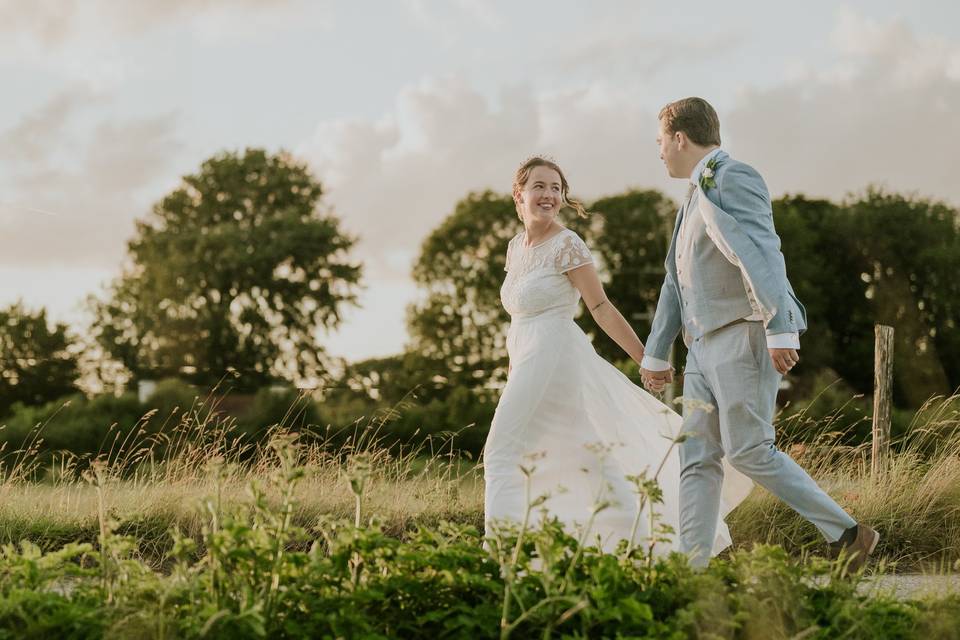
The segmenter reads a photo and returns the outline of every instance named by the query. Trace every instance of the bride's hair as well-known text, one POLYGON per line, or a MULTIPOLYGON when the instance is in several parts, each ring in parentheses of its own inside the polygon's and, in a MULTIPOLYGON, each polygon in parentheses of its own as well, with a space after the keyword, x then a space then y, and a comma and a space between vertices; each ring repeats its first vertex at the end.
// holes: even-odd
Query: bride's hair
POLYGON ((560 177, 562 202, 564 206, 574 209, 579 217, 587 217, 588 213, 581 201, 569 197, 569 185, 562 170, 556 162, 542 156, 532 156, 523 162, 516 172, 514 177, 512 190, 515 201, 528 180, 531 172, 536 167, 542 166, 556 171, 560 177))

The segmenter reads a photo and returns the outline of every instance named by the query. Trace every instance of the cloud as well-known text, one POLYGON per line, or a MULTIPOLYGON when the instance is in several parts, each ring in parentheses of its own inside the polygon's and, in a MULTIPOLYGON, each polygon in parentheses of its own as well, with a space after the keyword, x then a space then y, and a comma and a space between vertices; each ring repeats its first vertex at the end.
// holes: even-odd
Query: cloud
POLYGON ((171 0, 140 2, 117 2, 111 0, 36 0, 29 2, 14 0, 0 0, 0 51, 7 64, 29 67, 62 75, 100 91, 116 87, 140 71, 138 57, 130 53, 145 35, 172 25, 186 30, 190 37, 205 43, 256 38, 260 42, 272 35, 288 29, 330 28, 333 16, 326 3, 309 2, 305 0, 171 0))
POLYGON ((566 46, 559 52, 552 52, 545 58, 545 62, 555 62, 558 66, 558 71, 564 74, 573 72, 584 71, 595 74, 598 69, 603 69, 603 76, 609 78, 614 75, 631 77, 633 81, 671 72, 679 67, 688 69, 693 65, 714 60, 735 50, 744 42, 741 34, 720 32, 681 41, 674 36, 654 34, 632 26, 630 20, 617 24, 601 27, 595 26, 566 46))
POLYGON ((636 109, 636 94, 598 84, 590 88, 537 95, 528 87, 503 89, 495 101, 487 98, 461 80, 450 77, 423 81, 402 90, 393 109, 375 121, 352 119, 322 123, 296 152, 309 161, 326 188, 326 197, 349 230, 362 236, 356 253, 364 262, 367 288, 360 300, 365 309, 348 314, 349 326, 326 342, 333 353, 358 358, 399 351, 404 338, 404 307, 415 297, 409 274, 423 239, 454 209, 455 203, 469 192, 488 188, 508 194, 515 168, 532 153, 546 153, 556 158, 565 169, 577 196, 591 198, 623 190, 626 186, 654 184, 668 190, 683 190, 669 181, 655 153, 655 114, 636 109))
POLYGON ((235 15, 243 16, 246 21, 262 26, 261 17, 302 4, 303 0, 164 0, 160 2, 116 2, 111 0, 36 0, 26 3, 15 0, 0 0, 0 32, 9 35, 25 35, 35 39, 45 46, 59 46, 81 37, 92 30, 120 35, 137 35, 170 24, 212 16, 222 19, 235 15))
POLYGON ((960 44, 940 38, 919 36, 903 22, 878 23, 848 10, 840 11, 832 38, 838 57, 830 68, 801 72, 790 82, 772 89, 751 89, 743 92, 736 107, 721 117, 737 155, 755 165, 765 176, 773 193, 796 192, 838 198, 874 183, 899 191, 911 192, 959 203, 951 167, 955 162, 955 141, 960 139, 960 44))
POLYGON ((504 88, 495 103, 456 78, 427 80, 402 91, 394 110, 377 121, 346 120, 323 123, 296 152, 310 161, 327 190, 327 197, 349 229, 363 238, 359 250, 367 261, 370 277, 406 280, 420 243, 468 192, 489 189, 508 194, 515 168, 530 155, 543 152, 557 159, 566 171, 577 196, 589 198, 620 191, 632 185, 651 185, 673 189, 655 152, 656 115, 637 108, 636 95, 601 85, 537 96, 528 88, 504 88))
POLYGON ((453 45, 457 42, 456 33, 464 23, 472 28, 481 27, 491 30, 500 30, 504 25, 504 19, 488 0, 456 0, 452 2, 445 0, 404 0, 404 4, 415 23, 421 28, 438 37, 447 45, 453 45))
MULTIPOLYGON (((529 154, 543 152, 555 156, 566 171, 576 195, 589 199, 620 192, 629 187, 658 188, 678 198, 684 185, 667 177, 655 149, 656 112, 641 106, 662 101, 645 94, 644 69, 636 69, 636 83, 608 77, 602 60, 613 60, 629 38, 606 47, 585 45, 571 50, 566 60, 602 79, 567 84, 547 92, 537 92, 531 85, 506 89, 493 101, 457 78, 426 80, 403 90, 393 108, 375 121, 349 120, 322 123, 298 151, 311 160, 344 222, 364 238, 358 252, 367 263, 369 288, 363 300, 380 300, 395 283, 408 283, 408 269, 422 240, 468 191, 490 188, 507 193, 514 167, 529 154)), ((955 140, 960 139, 960 44, 916 33, 902 21, 880 23, 844 10, 836 18, 827 65, 796 69, 776 87, 748 87, 720 112, 726 147, 736 156, 759 168, 775 196, 799 192, 838 199, 874 183, 957 202, 953 165, 955 140)), ((378 308, 377 319, 360 313, 353 319, 356 331, 377 331, 388 311, 378 308)), ((720 67, 717 82, 742 83, 739 68, 720 67)), ((334 342, 335 351, 373 354, 339 337, 334 342)), ((691 60, 705 51, 689 50, 691 60)), ((402 318, 399 302, 393 312, 402 318)))
POLYGON ((0 133, 0 160, 16 167, 26 167, 40 165, 49 160, 49 150, 53 145, 69 146, 73 135, 68 129, 74 115, 98 100, 95 95, 85 90, 76 88, 63 91, 56 95, 34 113, 27 113, 15 127, 0 133))
POLYGON ((419 243, 468 191, 489 188, 508 191, 513 168, 535 149, 538 138, 538 111, 531 95, 523 90, 505 90, 497 108, 461 81, 450 78, 426 81, 402 91, 394 110, 376 122, 351 119, 322 123, 297 152, 311 162, 327 189, 328 197, 351 230, 362 237, 364 255, 370 257, 373 272, 406 278, 419 243), (407 267, 397 274, 398 252, 407 256, 407 267))
POLYGON ((5 181, 0 213, 3 232, 0 236, 0 266, 14 267, 64 265, 95 268, 117 267, 133 229, 133 220, 144 215, 171 175, 170 164, 182 146, 176 135, 176 117, 167 115, 117 121, 104 118, 88 129, 71 126, 78 118, 90 119, 89 107, 103 99, 81 92, 66 92, 51 99, 48 104, 0 135, 0 166, 5 181))

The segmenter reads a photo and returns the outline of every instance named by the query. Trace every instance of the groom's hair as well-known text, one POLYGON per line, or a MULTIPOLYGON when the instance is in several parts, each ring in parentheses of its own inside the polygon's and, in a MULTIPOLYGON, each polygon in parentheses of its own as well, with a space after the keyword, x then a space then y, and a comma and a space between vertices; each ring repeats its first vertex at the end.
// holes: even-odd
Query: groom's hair
POLYGON ((714 109, 706 100, 696 97, 689 97, 668 104, 661 109, 658 118, 666 121, 666 130, 671 133, 682 132, 694 143, 701 146, 721 145, 719 118, 714 109))

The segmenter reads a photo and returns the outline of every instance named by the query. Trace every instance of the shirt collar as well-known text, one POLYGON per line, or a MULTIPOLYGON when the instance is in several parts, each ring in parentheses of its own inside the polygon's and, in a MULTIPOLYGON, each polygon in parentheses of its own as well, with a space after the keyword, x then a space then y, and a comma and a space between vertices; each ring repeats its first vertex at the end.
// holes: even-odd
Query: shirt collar
POLYGON ((698 184, 703 170, 708 162, 722 151, 722 149, 718 147, 707 154, 702 158, 694 168, 689 180, 693 184, 698 184))

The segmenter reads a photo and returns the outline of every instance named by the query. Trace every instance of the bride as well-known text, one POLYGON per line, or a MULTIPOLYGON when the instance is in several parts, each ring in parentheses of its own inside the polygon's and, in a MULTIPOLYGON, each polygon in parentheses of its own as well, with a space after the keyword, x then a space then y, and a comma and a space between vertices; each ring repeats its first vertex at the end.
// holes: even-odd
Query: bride
MULTIPOLYGON (((524 228, 508 245, 501 301, 512 319, 507 338, 510 370, 484 449, 485 493, 485 526, 487 535, 496 535, 500 523, 521 521, 528 505, 527 477, 529 473, 529 500, 548 495, 541 507, 577 536, 589 525, 585 539, 611 552, 621 539, 629 538, 637 516, 637 488, 626 476, 660 471, 657 479, 663 492, 663 502, 655 506, 659 522, 679 531, 679 453, 673 442, 680 433, 681 417, 635 384, 595 352, 589 340, 573 320, 582 297, 595 322, 638 364, 643 357, 644 345, 605 294, 588 247, 580 237, 558 221, 559 210, 569 207, 586 216, 582 204, 568 197, 569 186, 558 164, 535 156, 518 168, 513 185, 513 197, 524 228)), ((723 517, 746 497, 753 483, 726 463, 720 516, 713 551, 714 555, 732 542, 723 517)), ((633 542, 645 544, 647 516, 643 513, 633 542)), ((656 545, 654 553, 665 554, 677 548, 673 541, 656 545)))

